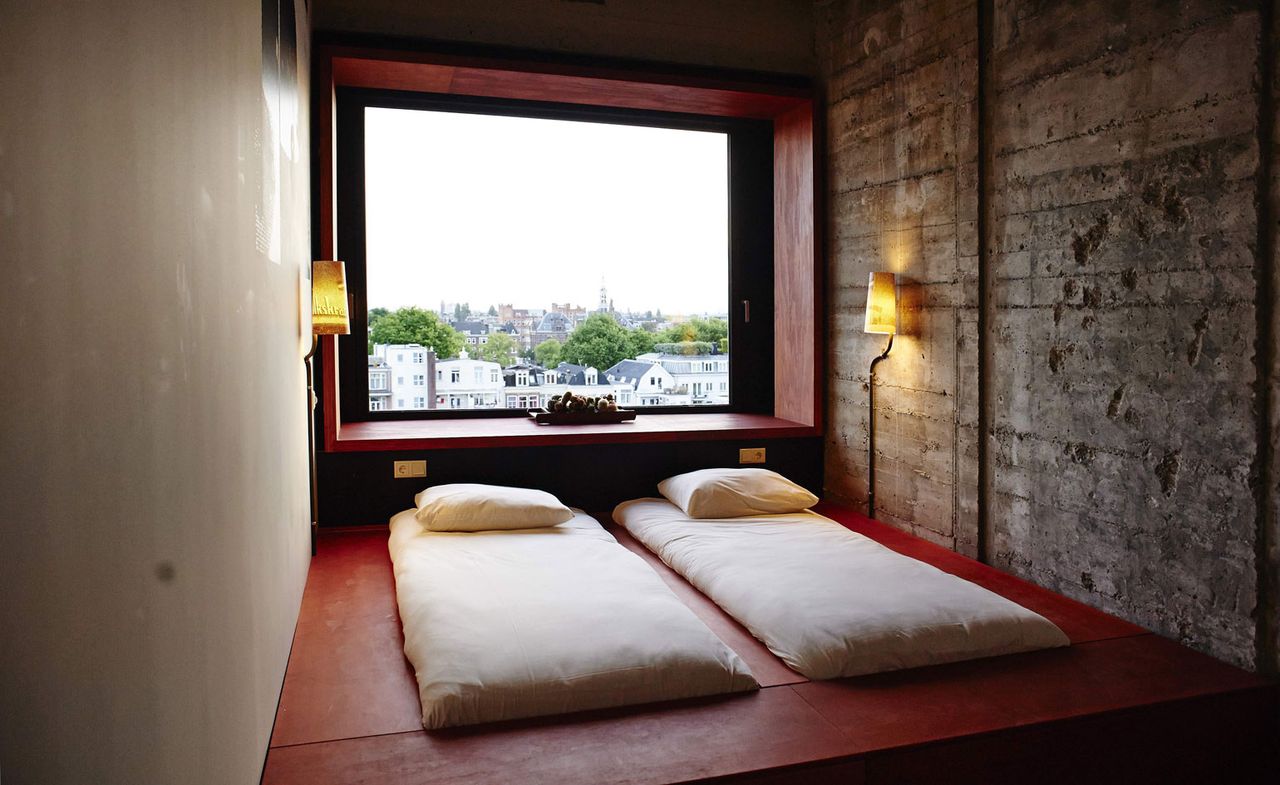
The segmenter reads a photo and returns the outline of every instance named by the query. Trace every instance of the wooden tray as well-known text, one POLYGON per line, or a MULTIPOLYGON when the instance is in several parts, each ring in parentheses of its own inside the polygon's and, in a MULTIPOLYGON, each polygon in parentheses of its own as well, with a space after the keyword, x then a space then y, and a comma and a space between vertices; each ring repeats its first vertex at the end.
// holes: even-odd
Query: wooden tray
POLYGON ((632 421, 636 418, 636 410, 618 410, 611 412, 600 413, 580 412, 530 412, 531 419, 537 424, 568 425, 618 423, 632 421))

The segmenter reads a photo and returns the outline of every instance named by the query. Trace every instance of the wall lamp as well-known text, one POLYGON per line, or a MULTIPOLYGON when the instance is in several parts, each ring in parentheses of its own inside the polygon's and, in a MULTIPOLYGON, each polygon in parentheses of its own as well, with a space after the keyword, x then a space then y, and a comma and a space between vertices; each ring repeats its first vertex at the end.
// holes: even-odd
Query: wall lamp
POLYGON ((874 405, 875 373, 877 365, 888 357, 897 328, 897 304, 895 274, 888 272, 871 272, 869 279, 867 303, 865 313, 864 332, 872 334, 887 334, 889 338, 883 352, 871 361, 869 373, 868 458, 868 517, 875 519, 875 418, 874 405))
POLYGON ((350 335, 350 323, 344 261, 312 261, 311 320, 312 345, 304 360, 307 369, 308 431, 312 556, 316 553, 316 538, 318 527, 318 498, 314 418, 315 404, 313 358, 321 335, 350 335))

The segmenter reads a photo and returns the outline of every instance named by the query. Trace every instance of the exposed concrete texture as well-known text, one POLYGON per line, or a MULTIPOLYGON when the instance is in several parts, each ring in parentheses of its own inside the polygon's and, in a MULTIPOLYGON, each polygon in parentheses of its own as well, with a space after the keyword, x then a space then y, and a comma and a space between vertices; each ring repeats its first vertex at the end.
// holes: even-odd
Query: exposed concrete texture
POLYGON ((991 263, 995 319, 989 327, 996 364, 993 375, 992 551, 995 563, 1237 663, 1253 663, 1254 543, 1257 513, 1249 482, 1255 453, 1254 392, 1255 288, 1258 13, 1215 0, 1174 4, 1099 2, 997 3, 992 58, 993 244, 991 263))
POLYGON ((472 0, 465 2, 382 0, 314 0, 313 11, 317 29, 496 45, 548 51, 728 68, 810 74, 814 69, 810 0, 559 0, 472 0))
POLYGON ((1236 663, 1266 668, 1275 656, 1275 471, 1274 352, 1258 352, 1275 340, 1269 282, 1275 267, 1259 215, 1259 179, 1269 172, 1259 144, 1271 145, 1269 123, 1259 123, 1260 106, 1270 111, 1258 4, 1200 0, 1180 2, 995 2, 989 39, 988 123, 975 127, 978 8, 971 2, 888 0, 877 3, 818 2, 818 53, 829 104, 831 375, 826 485, 830 494, 865 500, 866 367, 882 340, 860 332, 867 270, 892 269, 921 284, 919 335, 895 345, 894 357, 878 369, 877 411, 879 517, 968 551, 977 538, 977 387, 982 384, 990 427, 981 457, 991 481, 982 509, 993 563, 1236 663), (988 204, 989 251, 980 255, 971 230, 980 195, 988 204), (990 319, 976 314, 978 270, 990 280, 990 319), (989 179, 981 195, 971 171, 982 149, 990 155, 989 179), (989 347, 990 374, 979 379, 976 348, 979 335, 989 347))
POLYGON ((877 517, 968 553, 975 552, 977 527, 976 116, 976 11, 972 0, 939 3, 837 2, 817 5, 817 48, 828 108, 829 191, 828 366, 827 494, 837 499, 866 501, 869 361, 883 349, 884 338, 861 333, 869 271, 889 270, 901 277, 900 335, 888 360, 877 366, 877 517))
POLYGON ((1280 213, 1280 150, 1275 129, 1280 127, 1280 102, 1275 99, 1280 83, 1280 58, 1276 55, 1280 44, 1280 16, 1273 1, 1264 11, 1263 20, 1270 25, 1269 48, 1264 51, 1264 64, 1270 64, 1270 107, 1263 103, 1263 109, 1270 111, 1270 127, 1262 137, 1267 153, 1265 160, 1269 162, 1270 199, 1266 207, 1272 219, 1261 224, 1265 231, 1260 234, 1260 247, 1264 253, 1270 241, 1270 269, 1259 270, 1259 354, 1270 353, 1260 367, 1268 369, 1261 393, 1266 396, 1260 424, 1266 447, 1259 468, 1259 497, 1263 503, 1260 519, 1260 540, 1258 544, 1260 583, 1258 630, 1259 667, 1268 669, 1273 676, 1280 675, 1280 466, 1276 463, 1280 450, 1280 371, 1277 367, 1277 359, 1280 355, 1280 310, 1275 302, 1280 289, 1280 249, 1276 240, 1280 232, 1276 218, 1280 213))

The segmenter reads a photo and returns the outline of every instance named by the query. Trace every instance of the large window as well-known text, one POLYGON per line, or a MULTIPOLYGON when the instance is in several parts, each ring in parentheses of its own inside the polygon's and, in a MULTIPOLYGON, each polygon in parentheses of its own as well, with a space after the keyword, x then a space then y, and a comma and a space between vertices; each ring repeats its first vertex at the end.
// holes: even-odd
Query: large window
POLYGON ((516 413, 563 391, 613 396, 628 405, 664 411, 768 410, 773 401, 743 373, 742 365, 772 373, 772 328, 758 320, 747 329, 746 312, 769 315, 771 262, 771 132, 767 122, 495 101, 484 102, 343 89, 339 93, 338 252, 346 261, 356 304, 352 338, 342 342, 343 360, 392 367, 408 360, 458 392, 453 397, 405 406, 398 398, 354 412, 347 401, 371 402, 367 389, 343 396, 344 420, 387 418, 408 408, 413 416, 516 413))

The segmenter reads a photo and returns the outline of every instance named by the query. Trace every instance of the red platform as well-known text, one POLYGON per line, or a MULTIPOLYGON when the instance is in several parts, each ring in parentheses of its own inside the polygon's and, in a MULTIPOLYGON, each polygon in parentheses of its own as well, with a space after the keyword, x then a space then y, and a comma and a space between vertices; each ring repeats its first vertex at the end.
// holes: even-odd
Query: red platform
POLYGON ((844 680, 811 682, 788 668, 723 612, 619 529, 614 531, 624 545, 641 554, 708 625, 747 661, 763 687, 757 694, 636 707, 427 733, 420 728, 416 683, 404 655, 384 530, 321 534, 319 554, 313 561, 263 779, 267 785, 344 783, 415 784, 739 782, 778 785, 785 783, 864 783, 1273 782, 1276 774, 1280 702, 1275 685, 1093 609, 841 508, 824 504, 818 511, 901 552, 978 583, 1036 611, 1058 624, 1071 639, 1072 647, 844 680))

